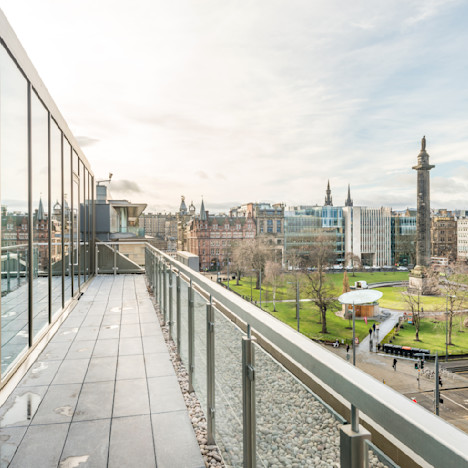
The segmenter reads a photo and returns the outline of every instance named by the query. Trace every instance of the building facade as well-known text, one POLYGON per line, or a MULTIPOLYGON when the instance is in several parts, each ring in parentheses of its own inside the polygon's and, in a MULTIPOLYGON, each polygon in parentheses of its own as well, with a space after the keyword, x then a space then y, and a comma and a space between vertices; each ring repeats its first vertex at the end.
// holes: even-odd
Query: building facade
POLYGON ((343 215, 345 223, 345 250, 346 254, 351 254, 358 257, 364 266, 383 266, 392 265, 392 215, 391 208, 386 207, 376 208, 349 206, 343 208, 343 215))
POLYGON ((457 220, 452 216, 434 216, 431 220, 431 257, 440 257, 445 258, 449 261, 454 261, 457 257, 457 252, 458 248, 457 243, 457 220))
POLYGON ((232 254, 232 249, 235 243, 247 239, 254 239, 256 234, 256 226, 252 216, 214 216, 204 209, 203 201, 199 216, 193 218, 189 223, 186 230, 187 248, 186 250, 198 256, 200 264, 200 271, 214 270, 220 269, 226 265, 232 254))
POLYGON ((461 218, 457 220, 457 260, 462 261, 468 261, 468 218, 461 218))
POLYGON ((391 229, 392 257, 392 265, 399 265, 403 266, 414 265, 416 260, 416 210, 408 209, 404 211, 392 211, 391 229))

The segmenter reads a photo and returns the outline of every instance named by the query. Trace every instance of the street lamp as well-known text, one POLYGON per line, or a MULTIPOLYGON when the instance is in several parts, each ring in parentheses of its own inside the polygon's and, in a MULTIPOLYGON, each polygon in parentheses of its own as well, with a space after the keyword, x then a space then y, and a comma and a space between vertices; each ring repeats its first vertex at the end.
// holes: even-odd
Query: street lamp
POLYGON ((445 362, 448 362, 448 298, 456 298, 456 296, 454 295, 450 295, 446 294, 446 308, 445 312, 446 324, 446 343, 445 341, 446 349, 445 362))

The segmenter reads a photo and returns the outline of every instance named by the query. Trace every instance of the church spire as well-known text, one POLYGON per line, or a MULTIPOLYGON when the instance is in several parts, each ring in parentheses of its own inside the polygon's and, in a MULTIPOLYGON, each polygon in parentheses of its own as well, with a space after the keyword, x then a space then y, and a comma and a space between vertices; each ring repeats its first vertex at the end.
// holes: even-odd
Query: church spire
POLYGON ((352 207, 353 205, 353 200, 351 199, 350 188, 350 184, 348 184, 348 194, 347 198, 345 202, 345 206, 348 206, 352 207))
POLYGON ((38 221, 42 221, 45 220, 44 210, 42 200, 42 198, 40 197, 38 210, 37 215, 37 219, 38 221))
POLYGON ((325 202, 325 206, 333 206, 331 194, 331 192, 329 180, 328 181, 326 193, 325 202))
POLYGON ((205 221, 207 221, 207 216, 204 205, 204 201, 202 198, 202 201, 200 211, 200 220, 205 221))

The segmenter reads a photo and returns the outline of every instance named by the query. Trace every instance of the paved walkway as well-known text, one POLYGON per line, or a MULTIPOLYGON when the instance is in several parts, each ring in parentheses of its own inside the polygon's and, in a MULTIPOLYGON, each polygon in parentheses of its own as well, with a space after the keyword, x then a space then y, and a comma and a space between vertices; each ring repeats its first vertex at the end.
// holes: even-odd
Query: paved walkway
POLYGON ((139 467, 172 467, 196 468, 205 466, 195 437, 152 303, 148 294, 143 276, 131 275, 97 277, 30 370, 0 409, 0 454, 1 466, 22 467, 139 467))

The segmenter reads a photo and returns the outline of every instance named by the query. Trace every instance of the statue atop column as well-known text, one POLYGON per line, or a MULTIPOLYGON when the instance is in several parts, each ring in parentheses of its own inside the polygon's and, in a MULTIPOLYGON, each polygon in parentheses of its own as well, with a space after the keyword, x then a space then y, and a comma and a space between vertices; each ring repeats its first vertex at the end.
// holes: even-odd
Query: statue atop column
POLYGON ((418 291, 423 294, 428 294, 430 287, 427 273, 427 269, 430 265, 431 249, 431 235, 430 231, 431 227, 430 206, 430 176, 429 171, 436 166, 429 164, 429 156, 426 150, 426 139, 424 135, 421 142, 421 150, 417 159, 418 164, 412 168, 417 171, 417 208, 416 231, 416 265, 410 275, 409 281, 410 287, 418 291))

